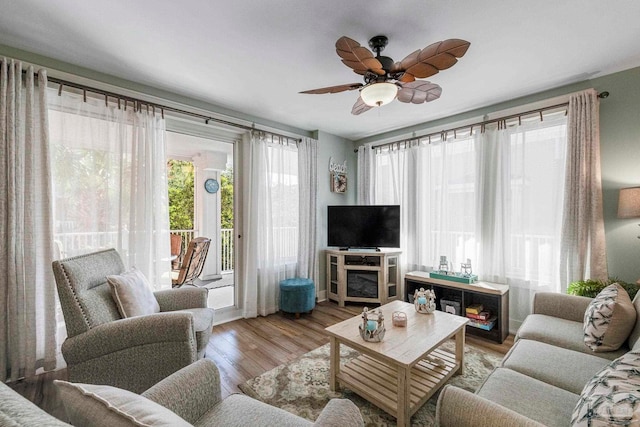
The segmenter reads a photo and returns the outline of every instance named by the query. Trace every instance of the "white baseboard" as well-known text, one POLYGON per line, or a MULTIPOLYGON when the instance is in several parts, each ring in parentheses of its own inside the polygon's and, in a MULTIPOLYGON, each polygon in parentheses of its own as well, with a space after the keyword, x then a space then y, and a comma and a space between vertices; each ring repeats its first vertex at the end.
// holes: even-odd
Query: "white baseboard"
POLYGON ((323 291, 319 291, 316 296, 317 302, 327 301, 327 291, 325 290, 323 291))

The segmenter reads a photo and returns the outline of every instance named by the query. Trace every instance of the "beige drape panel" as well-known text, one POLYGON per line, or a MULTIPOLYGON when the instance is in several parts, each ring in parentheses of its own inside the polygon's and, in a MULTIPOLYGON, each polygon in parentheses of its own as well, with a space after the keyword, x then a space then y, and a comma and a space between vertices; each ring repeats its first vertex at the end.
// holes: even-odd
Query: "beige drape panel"
POLYGON ((33 68, 29 66, 23 75, 22 64, 18 61, 2 59, 0 66, 0 346, 0 380, 32 376, 39 367, 49 370, 56 369, 56 353, 55 284, 51 267, 53 256, 53 244, 52 209, 47 117, 46 88, 47 82, 45 70, 38 71, 36 84, 33 68))
POLYGON ((569 102, 567 124, 567 160, 561 253, 561 288, 564 292, 570 282, 587 278, 596 279, 608 279, 603 214, 600 157, 599 118, 599 102, 597 93, 593 88, 585 91, 571 95, 569 102))

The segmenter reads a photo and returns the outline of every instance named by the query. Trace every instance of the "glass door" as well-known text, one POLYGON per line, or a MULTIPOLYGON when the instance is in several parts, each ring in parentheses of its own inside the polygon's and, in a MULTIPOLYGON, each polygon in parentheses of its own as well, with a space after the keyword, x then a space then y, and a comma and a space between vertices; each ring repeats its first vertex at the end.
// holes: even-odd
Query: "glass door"
POLYGON ((171 235, 180 236, 181 251, 172 266, 172 276, 187 261, 189 241, 196 237, 208 237, 211 241, 202 274, 193 283, 185 286, 197 286, 209 289, 208 295, 209 307, 219 309, 236 306, 237 294, 235 274, 234 221, 234 144, 200 136, 194 136, 167 130, 167 141, 168 173, 171 228, 171 235))

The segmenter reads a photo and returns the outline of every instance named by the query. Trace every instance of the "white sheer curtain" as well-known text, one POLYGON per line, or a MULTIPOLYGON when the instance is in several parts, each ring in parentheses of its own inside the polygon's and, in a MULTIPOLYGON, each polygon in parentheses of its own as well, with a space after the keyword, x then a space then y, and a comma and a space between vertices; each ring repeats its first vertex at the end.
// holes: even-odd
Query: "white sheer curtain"
POLYGON ((371 178, 373 174, 373 150, 368 146, 361 146, 358 148, 357 159, 357 203, 360 205, 367 205, 371 204, 372 196, 372 191, 371 178))
POLYGON ((317 287, 318 269, 317 261, 316 232, 317 178, 317 140, 309 138, 303 138, 298 146, 299 184, 299 226, 298 249, 297 276, 312 279, 317 287))
POLYGON ((144 273, 156 289, 170 286, 170 248, 166 167, 165 123, 158 113, 150 112, 144 107, 137 111, 132 104, 105 103, 104 98, 98 99, 64 91, 59 96, 54 88, 49 90, 49 114, 51 141, 53 153, 53 187, 55 214, 55 237, 63 258, 112 247, 117 249, 127 266, 134 266, 144 273))
POLYGON ((376 150, 374 185, 374 204, 400 204, 402 213, 402 245, 406 270, 425 270, 438 265, 439 255, 446 255, 455 271, 460 271, 460 264, 470 258, 475 272, 481 279, 511 284, 510 307, 513 329, 529 312, 533 293, 540 290, 560 291, 559 280, 560 241, 566 144, 566 119, 562 113, 518 125, 502 126, 467 135, 444 135, 431 141, 417 141, 376 150))
POLYGON ((564 291, 571 281, 587 278, 604 280, 608 279, 603 213, 600 159, 599 116, 599 101, 597 93, 593 88, 570 96, 568 111, 568 147, 567 166, 565 186, 567 195, 564 208, 562 254, 562 270, 561 283, 564 291))
POLYGON ((405 146, 395 146, 385 149, 377 149, 376 153, 373 204, 399 204, 401 208, 401 243, 403 251, 403 262, 407 271, 427 269, 437 264, 440 255, 446 255, 452 263, 464 262, 467 258, 476 259, 475 228, 475 138, 447 139, 430 143, 416 141, 405 146))
POLYGON ((12 380, 33 376, 38 368, 52 370, 56 368, 56 358, 55 283, 50 263, 54 258, 49 150, 47 129, 46 88, 47 84, 46 71, 40 70, 36 78, 32 67, 28 67, 23 75, 22 64, 18 61, 2 59, 0 63, 0 237, 0 330, 0 380, 4 382, 8 378, 12 380))
POLYGON ((488 129, 483 135, 479 148, 478 224, 480 249, 478 253, 478 271, 482 279, 510 285, 510 316, 512 329, 516 329, 530 312, 534 293, 541 291, 561 292, 559 279, 562 209, 565 191, 563 186, 566 154, 566 117, 562 113, 545 117, 543 122, 537 119, 518 126, 510 126, 503 129, 488 129))
POLYGON ((295 276, 298 256, 299 200, 298 155, 295 141, 261 132, 253 132, 243 140, 244 166, 243 230, 245 262, 242 267, 242 275, 245 288, 243 305, 245 317, 265 316, 278 310, 279 280, 295 276))

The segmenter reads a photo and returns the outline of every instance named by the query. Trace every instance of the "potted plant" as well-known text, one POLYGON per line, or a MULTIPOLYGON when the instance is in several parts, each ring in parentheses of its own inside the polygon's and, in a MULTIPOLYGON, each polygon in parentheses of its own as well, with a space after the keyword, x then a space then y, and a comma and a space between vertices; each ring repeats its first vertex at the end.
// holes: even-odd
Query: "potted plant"
POLYGON ((596 297, 601 290, 613 283, 618 283, 627 291, 632 301, 638 291, 638 286, 634 283, 628 283, 616 278, 610 278, 607 280, 594 280, 590 279, 578 281, 570 283, 567 290, 567 294, 573 295, 584 296, 592 298, 596 297))

